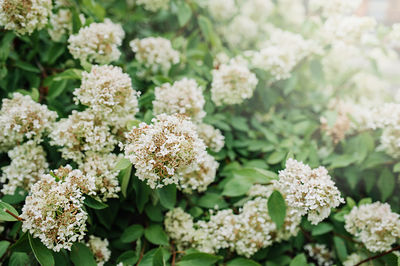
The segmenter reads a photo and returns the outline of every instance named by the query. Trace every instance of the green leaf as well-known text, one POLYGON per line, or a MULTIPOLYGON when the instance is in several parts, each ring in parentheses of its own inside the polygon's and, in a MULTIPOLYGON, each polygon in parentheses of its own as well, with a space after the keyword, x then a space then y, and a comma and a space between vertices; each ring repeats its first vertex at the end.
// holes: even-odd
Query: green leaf
POLYGON ((143 235, 144 229, 142 225, 136 224, 134 225, 132 225, 125 229, 120 238, 122 243, 130 243, 137 240, 138 239, 143 235))
POLYGON ((323 222, 321 223, 320 223, 312 229, 312 236, 317 236, 325 234, 333 230, 333 226, 332 225, 328 223, 323 222))
POLYGON ((10 244, 10 242, 6 241, 0 241, 0 258, 4 255, 8 248, 10 244))
POLYGON ((346 260, 348 253, 347 255, 347 250, 345 242, 340 238, 336 236, 335 236, 333 240, 334 240, 335 249, 337 254, 339 258, 342 262, 346 260))
POLYGON ((324 80, 325 79, 324 74, 323 67, 320 60, 314 60, 310 62, 310 66, 311 74, 314 79, 320 83, 322 83, 324 80))
POLYGON ((271 195, 268 200, 268 208, 269 214, 271 218, 276 224, 278 229, 282 227, 286 214, 286 206, 285 201, 283 197, 279 191, 274 191, 271 195))
POLYGON ((30 265, 29 258, 29 257, 26 253, 22 252, 13 252, 10 258, 9 262, 9 266, 25 266, 30 265))
POLYGON ((108 207, 108 205, 104 203, 99 201, 92 197, 88 195, 85 195, 85 197, 84 204, 89 207, 93 209, 99 210, 104 209, 108 207))
POLYGON ((76 243, 72 246, 71 250, 70 257, 75 266, 97 266, 97 264, 94 258, 94 256, 90 249, 85 245, 81 243, 76 243))
POLYGON ((51 251, 46 247, 43 244, 38 238, 34 238, 31 234, 28 234, 29 243, 36 258, 39 263, 44 266, 53 266, 55 263, 54 258, 51 251))
POLYGON ((9 204, 2 201, 0 201, 0 221, 15 221, 19 220, 17 219, 5 211, 6 210, 7 210, 16 215, 16 216, 20 216, 19 215, 15 208, 13 207, 9 204))
POLYGON ((205 253, 193 253, 186 255, 175 265, 180 266, 204 266, 213 265, 218 261, 222 259, 222 257, 221 256, 217 256, 205 253))
POLYGON ((197 202, 197 205, 204 208, 213 208, 217 207, 220 208, 224 208, 228 207, 228 205, 221 195, 217 193, 206 192, 197 202))
POLYGON ((396 172, 400 172, 400 162, 398 163, 396 163, 393 168, 393 172, 398 173, 396 172))
POLYGON ((124 265, 133 265, 137 262, 139 258, 136 254, 136 252, 132 251, 127 251, 123 253, 117 258, 117 263, 121 263, 120 262, 124 263, 124 265))
POLYGON ((302 254, 298 254, 290 263, 290 266, 308 266, 306 257, 304 253, 300 253, 302 254))
POLYGON ((228 261, 226 265, 229 266, 260 266, 260 264, 252 260, 243 258, 235 258, 234 260, 228 261))
POLYGON ((395 179, 394 175, 390 172, 388 168, 384 168, 378 179, 377 185, 381 194, 381 200, 384 202, 391 196, 395 188, 395 179))
POLYGON ((173 209, 176 203, 176 186, 173 184, 172 184, 159 189, 157 189, 156 192, 160 199, 160 202, 162 206, 168 209, 173 209))
POLYGON ((192 15, 192 11, 189 5, 184 1, 177 1, 176 4, 177 4, 178 12, 178 20, 179 24, 181 27, 185 25, 190 19, 192 15))
POLYGON ((149 227, 145 229, 144 234, 147 240, 152 243, 156 245, 169 245, 168 237, 166 233, 164 232, 163 228, 159 225, 150 225, 149 227))
POLYGON ((267 162, 267 163, 272 165, 277 164, 283 161, 283 160, 286 156, 287 153, 284 151, 275 151, 268 157, 267 162))
POLYGON ((15 64, 15 66, 26 71, 36 73, 40 73, 40 70, 31 64, 26 62, 21 61, 17 61, 15 64))
POLYGON ((209 19, 206 17, 201 15, 199 16, 198 17, 198 23, 201 31, 203 35, 207 42, 211 43, 213 47, 221 47, 221 41, 216 33, 215 33, 213 25, 209 19))
POLYGON ((225 185, 223 190, 222 195, 230 197, 235 197, 243 195, 245 195, 251 187, 253 183, 249 179, 243 178, 232 178, 232 179, 228 181, 225 185))
POLYGON ((153 257, 153 266, 165 266, 166 264, 163 254, 163 251, 161 247, 159 248, 158 248, 153 257))
POLYGON ((126 198, 127 194, 127 190, 129 183, 131 175, 132 168, 132 164, 131 163, 128 167, 120 172, 121 180, 120 185, 121 183, 121 191, 124 197, 126 198))
POLYGON ((52 77, 54 81, 71 80, 81 80, 83 71, 79 69, 68 69, 63 72, 56 75, 52 77))
POLYGON ((131 165, 132 165, 132 164, 129 159, 123 158, 121 158, 117 163, 115 167, 115 170, 123 170, 127 168, 131 165))

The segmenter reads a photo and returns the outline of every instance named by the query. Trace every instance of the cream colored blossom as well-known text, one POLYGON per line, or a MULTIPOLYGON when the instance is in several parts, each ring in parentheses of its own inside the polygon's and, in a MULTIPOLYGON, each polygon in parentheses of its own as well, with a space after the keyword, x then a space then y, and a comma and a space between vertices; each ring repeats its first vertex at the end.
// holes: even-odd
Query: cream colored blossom
POLYGON ((109 260, 111 256, 111 252, 108 247, 109 243, 107 239, 102 240, 100 237, 98 237, 91 235, 88 242, 87 241, 87 246, 89 247, 93 254, 96 260, 98 266, 102 266, 109 260))
POLYGON ((326 245, 317 243, 315 244, 308 244, 304 246, 304 248, 307 252, 309 257, 313 258, 318 264, 316 265, 323 266, 328 266, 333 265, 333 261, 334 255, 332 251, 328 249, 326 245))
POLYGON ((125 35, 121 25, 113 23, 110 19, 105 19, 103 23, 92 23, 88 26, 81 28, 76 35, 71 35, 68 40, 68 48, 73 57, 82 61, 85 62, 105 64, 118 60, 121 54, 118 48, 120 46, 125 35))
POLYGON ((52 40, 57 42, 62 40, 62 37, 68 34, 69 35, 72 31, 72 14, 70 10, 68 9, 61 9, 56 13, 52 13, 50 17, 50 23, 51 27, 47 30, 52 40))
POLYGON ((143 6, 144 9, 149 11, 156 12, 163 9, 167 9, 169 4, 170 0, 136 0, 136 3, 139 5, 143 6))
POLYGON ((224 147, 225 143, 225 138, 222 134, 220 130, 213 127, 213 126, 203 123, 201 123, 197 125, 197 131, 199 136, 204 142, 209 149, 215 152, 218 152, 224 147))
POLYGON ((368 250, 372 252, 382 252, 390 249, 392 244, 394 244, 400 236, 400 218, 399 214, 392 212, 389 204, 385 203, 375 202, 376 203, 362 205, 358 207, 354 207, 349 214, 345 216, 345 229, 363 243, 368 250))
POLYGON ((214 20, 219 21, 225 21, 230 19, 234 16, 237 11, 237 7, 234 0, 207 0, 207 8, 210 14, 214 20))
POLYGON ((193 219, 190 214, 186 213, 180 208, 174 208, 166 213, 164 223, 166 233, 167 233, 177 246, 178 250, 182 250, 190 246, 190 245, 193 240, 193 236, 195 231, 194 226, 193 219))
POLYGON ((30 34, 34 32, 32 31, 43 29, 48 23, 48 18, 51 13, 52 4, 51 0, 0 0, 0 26, 4 26, 5 30, 14 30, 18 34, 30 34))

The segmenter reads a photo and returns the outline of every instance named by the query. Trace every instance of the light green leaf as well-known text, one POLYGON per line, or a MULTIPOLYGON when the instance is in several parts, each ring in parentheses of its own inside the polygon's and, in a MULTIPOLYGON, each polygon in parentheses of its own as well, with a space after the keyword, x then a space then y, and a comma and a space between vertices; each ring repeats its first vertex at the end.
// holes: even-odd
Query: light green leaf
POLYGON ((300 253, 302 254, 298 254, 290 263, 290 266, 308 266, 306 257, 304 253, 300 253))
POLYGON ((8 248, 10 244, 10 242, 6 241, 0 241, 0 258, 4 255, 8 248))
POLYGON ((128 167, 120 172, 121 180, 120 185, 121 183, 121 191, 124 197, 126 198, 127 194, 127 190, 129 183, 131 175, 132 168, 132 164, 131 163, 128 167))
POLYGON ((168 237, 166 233, 164 232, 163 228, 159 225, 150 225, 149 227, 145 229, 144 234, 147 240, 156 245, 169 245, 168 237))
POLYGON ((79 69, 67 69, 69 70, 65 70, 65 71, 54 76, 53 75, 53 79, 54 81, 71 80, 80 80, 82 77, 82 73, 83 71, 79 69))
POLYGON ((275 151, 268 157, 267 162, 267 163, 272 165, 277 164, 283 161, 283 160, 286 156, 287 153, 284 151, 275 151))
POLYGON ((125 229, 120 238, 122 243, 129 243, 135 241, 140 238, 143 234, 144 230, 143 226, 138 224, 134 224, 136 225, 129 226, 129 227, 125 229))
POLYGON ((342 262, 346 260, 348 253, 347 255, 347 250, 345 242, 340 238, 336 236, 335 236, 333 240, 334 240, 335 249, 337 254, 339 258, 342 262))
POLYGON ((286 206, 285 201, 283 197, 279 191, 274 191, 271 195, 268 200, 268 208, 269 214, 271 218, 276 224, 278 229, 282 227, 286 214, 286 206))
POLYGON ((115 170, 123 170, 127 168, 131 165, 132 165, 132 164, 129 159, 125 158, 121 158, 117 163, 115 167, 115 170))
POLYGON ((19 215, 15 208, 13 207, 9 204, 2 201, 0 201, 0 221, 15 221, 19 220, 17 219, 5 211, 6 210, 7 210, 16 215, 16 216, 20 216, 19 215))
POLYGON ((178 20, 179 24, 181 27, 185 25, 190 19, 192 15, 192 11, 189 5, 184 1, 177 1, 176 4, 177 4, 178 12, 178 20))
POLYGON ((333 230, 333 226, 330 224, 325 222, 321 222, 323 223, 320 223, 312 229, 312 236, 317 236, 325 234, 333 230))
POLYGON ((221 256, 217 256, 205 253, 193 253, 186 255, 175 265, 180 266, 206 266, 213 265, 218 261, 222 259, 222 257, 221 256))
POLYGON ((234 260, 228 261, 226 265, 229 266, 260 266, 260 264, 252 260, 243 258, 235 258, 234 260))
POLYGON ((383 202, 387 200, 392 194, 395 188, 395 179, 394 175, 390 172, 388 168, 384 168, 380 175, 378 179, 377 185, 381 194, 381 199, 383 202))

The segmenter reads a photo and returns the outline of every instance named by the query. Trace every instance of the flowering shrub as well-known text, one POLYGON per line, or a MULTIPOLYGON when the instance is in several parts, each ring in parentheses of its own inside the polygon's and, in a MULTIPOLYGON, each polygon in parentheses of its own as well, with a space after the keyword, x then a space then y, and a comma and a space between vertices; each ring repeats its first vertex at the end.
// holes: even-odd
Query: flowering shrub
POLYGON ((2 99, 0 113, 0 265, 170 265, 174 266, 243 265, 288 265, 292 266, 321 265, 400 265, 400 161, 400 94, 397 90, 400 40, 400 24, 383 26, 373 18, 356 15, 360 0, 47 0, 0 0, 0 95, 2 99))

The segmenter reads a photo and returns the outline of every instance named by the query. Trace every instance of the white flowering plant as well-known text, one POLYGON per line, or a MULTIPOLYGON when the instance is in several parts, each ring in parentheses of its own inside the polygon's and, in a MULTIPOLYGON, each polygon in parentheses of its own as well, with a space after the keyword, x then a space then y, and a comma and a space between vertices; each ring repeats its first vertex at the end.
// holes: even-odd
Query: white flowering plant
POLYGON ((385 25, 368 16, 360 16, 360 0, 0 0, 0 265, 122 265, 169 265, 173 266, 244 265, 300 266, 315 265, 400 265, 400 100, 398 88, 400 84, 400 24, 385 25))

